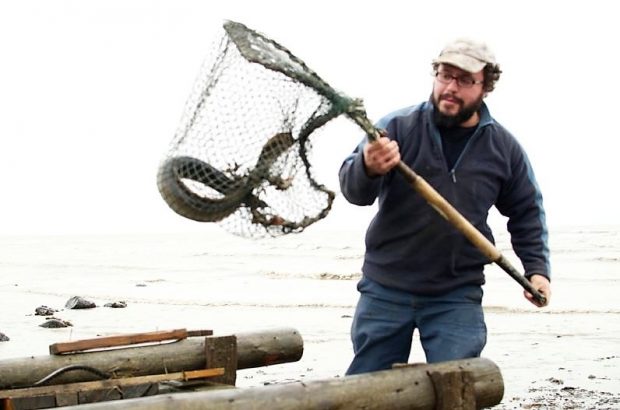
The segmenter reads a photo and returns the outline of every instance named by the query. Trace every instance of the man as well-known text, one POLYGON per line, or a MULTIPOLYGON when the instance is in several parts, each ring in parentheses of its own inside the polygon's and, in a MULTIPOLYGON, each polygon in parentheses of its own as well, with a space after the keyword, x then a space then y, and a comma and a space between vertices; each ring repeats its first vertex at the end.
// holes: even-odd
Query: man
MULTIPOLYGON (((340 170, 341 191, 350 203, 369 206, 378 198, 379 208, 367 231, 363 275, 358 285, 360 296, 353 321, 351 333, 355 356, 346 374, 354 374, 391 368, 393 364, 407 362, 411 348, 413 331, 417 328, 428 363, 479 356, 486 343, 486 330, 481 303, 484 265, 490 262, 484 255, 419 196, 394 168, 401 160, 428 182, 487 238, 494 241, 486 219, 492 205, 506 216, 514 250, 524 266, 526 279, 549 300, 551 295, 547 231, 541 194, 525 152, 511 134, 492 118, 484 101, 485 96, 492 91, 502 72, 487 45, 462 38, 446 46, 433 62, 434 80, 430 101, 393 112, 380 120, 377 125, 384 135, 372 144, 365 139, 345 161, 340 170)), ((540 307, 529 293, 523 292, 530 302, 540 307)))

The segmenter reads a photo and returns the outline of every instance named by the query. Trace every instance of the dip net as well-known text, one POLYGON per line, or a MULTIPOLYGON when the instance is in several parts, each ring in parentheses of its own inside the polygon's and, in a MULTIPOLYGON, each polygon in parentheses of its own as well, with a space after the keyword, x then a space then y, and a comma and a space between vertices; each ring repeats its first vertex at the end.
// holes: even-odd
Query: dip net
POLYGON ((329 214, 335 194, 314 179, 311 163, 312 133, 330 120, 351 109, 354 101, 336 92, 305 64, 276 42, 239 23, 228 21, 223 26, 223 35, 201 70, 182 116, 181 122, 169 148, 159 167, 157 182, 160 193, 170 208, 183 217, 202 222, 215 222, 231 233, 247 237, 277 236, 300 231, 329 214))

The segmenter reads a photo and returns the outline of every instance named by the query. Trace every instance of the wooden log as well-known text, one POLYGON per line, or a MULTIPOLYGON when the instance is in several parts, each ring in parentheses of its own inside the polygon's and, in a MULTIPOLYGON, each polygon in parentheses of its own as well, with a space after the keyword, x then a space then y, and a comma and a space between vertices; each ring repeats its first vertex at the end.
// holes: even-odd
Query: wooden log
MULTIPOLYGON (((134 410, 162 410, 166 409, 185 410, 207 409, 211 410, 256 409, 285 410, 336 409, 396 410, 401 409, 426 410, 436 409, 439 404, 437 393, 442 389, 436 389, 431 373, 435 374, 434 379, 443 379, 436 374, 457 374, 461 372, 468 374, 465 378, 473 382, 473 391, 476 409, 491 407, 500 403, 504 392, 503 380, 499 369, 492 361, 482 358, 475 358, 428 365, 405 366, 383 371, 332 379, 301 382, 242 389, 232 389, 159 395, 145 398, 82 405, 78 407, 66 407, 67 410, 109 410, 130 408, 134 410)), ((465 406, 450 406, 450 397, 443 397, 442 408, 447 409, 469 408, 465 406)))
MULTIPOLYGON (((58 369, 72 365, 89 366, 102 372, 112 374, 116 377, 129 377, 204 369, 206 365, 206 355, 205 338, 186 338, 177 342, 147 346, 133 347, 94 352, 89 352, 61 355, 38 356, 3 360, 0 361, 0 389, 29 387, 58 369)), ((244 369, 298 361, 303 355, 303 341, 301 336, 295 329, 285 328, 241 333, 237 333, 237 369, 244 369)), ((99 380, 95 374, 79 370, 67 372, 54 379, 55 384, 99 380)))

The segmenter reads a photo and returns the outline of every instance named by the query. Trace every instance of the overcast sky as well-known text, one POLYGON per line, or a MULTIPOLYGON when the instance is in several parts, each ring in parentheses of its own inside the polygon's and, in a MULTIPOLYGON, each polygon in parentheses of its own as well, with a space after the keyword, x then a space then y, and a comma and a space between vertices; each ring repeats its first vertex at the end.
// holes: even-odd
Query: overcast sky
MULTIPOLYGON (((618 41, 620 33, 613 1, 467 1, 306 1, 250 1, 115 0, 37 1, 2 1, 0 5, 0 234, 25 233, 79 233, 199 230, 202 224, 179 217, 162 201, 155 184, 156 169, 174 134, 194 80, 225 19, 236 20, 270 36, 293 51, 331 85, 353 97, 363 97, 370 119, 376 119, 392 110, 426 100, 431 90, 430 62, 446 42, 461 35, 485 40, 493 49, 505 74, 487 100, 493 116, 515 134, 527 151, 542 189, 550 225, 620 224, 618 213, 618 135, 615 121, 619 116, 618 41)), ((331 134, 326 130, 318 144, 317 168, 325 184, 336 191, 338 165, 361 138, 361 131, 352 125, 331 134)), ((370 213, 348 204, 339 195, 333 214, 319 224, 330 226, 366 224, 370 213)))

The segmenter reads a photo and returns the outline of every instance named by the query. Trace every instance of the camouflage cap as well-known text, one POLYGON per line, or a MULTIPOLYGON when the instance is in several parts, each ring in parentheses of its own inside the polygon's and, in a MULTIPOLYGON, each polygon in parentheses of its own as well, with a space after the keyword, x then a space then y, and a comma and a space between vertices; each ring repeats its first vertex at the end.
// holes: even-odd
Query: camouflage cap
POLYGON ((486 44, 465 38, 460 38, 446 45, 437 58, 432 61, 435 63, 443 63, 452 65, 471 73, 475 73, 481 71, 486 64, 496 64, 495 57, 486 44))

